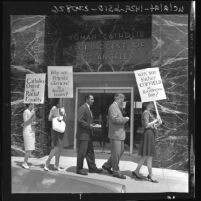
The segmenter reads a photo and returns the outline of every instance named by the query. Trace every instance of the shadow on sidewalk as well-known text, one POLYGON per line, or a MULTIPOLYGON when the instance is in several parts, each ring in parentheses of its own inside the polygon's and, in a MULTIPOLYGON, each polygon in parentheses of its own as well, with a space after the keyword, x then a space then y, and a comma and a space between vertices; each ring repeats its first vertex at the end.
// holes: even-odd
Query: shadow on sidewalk
MULTIPOLYGON (((76 173, 76 166, 72 166, 68 168, 65 170, 68 172, 76 173)), ((84 169, 85 171, 87 170, 85 169, 84 169)))
MULTIPOLYGON (((15 164, 20 167, 22 167, 22 164, 25 162, 19 161, 15 161, 15 164)), ((34 164, 28 162, 28 165, 31 166, 34 164)))
POLYGON ((127 176, 132 178, 132 172, 129 170, 125 170, 127 171, 121 171, 121 173, 127 176))
MULTIPOLYGON (((37 167, 42 169, 42 171, 44 167, 44 163, 38 164, 37 165, 32 163, 28 163, 29 166, 32 167, 37 167)), ((22 166, 23 162, 21 161, 15 161, 15 164, 20 167, 23 168, 22 166)), ((51 164, 49 165, 49 169, 53 171, 54 170, 55 170, 54 166, 55 165, 51 164)))
MULTIPOLYGON (((72 166, 68 168, 67 167, 66 172, 69 172, 77 174, 76 173, 76 168, 78 167, 74 166, 72 166)), ((99 172, 100 175, 111 176, 112 178, 112 174, 110 174, 103 170, 100 174, 99 172)), ((95 173, 90 173, 88 172, 90 171, 86 168, 83 168, 84 171, 87 172, 90 174, 94 174, 95 173)))
POLYGON ((147 177, 142 175, 140 175, 141 179, 139 179, 135 177, 132 175, 132 171, 128 170, 124 171, 121 171, 121 173, 131 178, 132 179, 136 180, 137 181, 147 181, 147 177))

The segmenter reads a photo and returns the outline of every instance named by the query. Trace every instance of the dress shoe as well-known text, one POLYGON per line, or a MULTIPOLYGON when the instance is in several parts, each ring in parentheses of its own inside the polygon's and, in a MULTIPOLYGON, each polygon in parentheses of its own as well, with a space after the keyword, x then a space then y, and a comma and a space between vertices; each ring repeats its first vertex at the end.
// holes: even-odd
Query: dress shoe
POLYGON ((121 179, 126 179, 126 176, 121 173, 113 173, 113 176, 121 179))
POLYGON ((108 172, 109 174, 113 174, 113 171, 109 168, 103 165, 102 168, 108 172))
POLYGON ((76 173, 82 175, 88 175, 88 173, 82 170, 77 170, 76 173))
POLYGON ((98 168, 96 169, 89 170, 89 173, 100 173, 104 170, 98 168))

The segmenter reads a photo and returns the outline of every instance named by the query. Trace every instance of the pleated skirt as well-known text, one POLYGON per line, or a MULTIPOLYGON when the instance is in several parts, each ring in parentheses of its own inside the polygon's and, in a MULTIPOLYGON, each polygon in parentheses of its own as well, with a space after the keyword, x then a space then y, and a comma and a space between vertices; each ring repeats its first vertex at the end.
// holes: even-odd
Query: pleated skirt
POLYGON ((156 155, 155 140, 155 133, 153 129, 145 129, 144 134, 143 132, 143 136, 140 146, 139 151, 139 155, 144 156, 149 156, 154 157, 156 155))

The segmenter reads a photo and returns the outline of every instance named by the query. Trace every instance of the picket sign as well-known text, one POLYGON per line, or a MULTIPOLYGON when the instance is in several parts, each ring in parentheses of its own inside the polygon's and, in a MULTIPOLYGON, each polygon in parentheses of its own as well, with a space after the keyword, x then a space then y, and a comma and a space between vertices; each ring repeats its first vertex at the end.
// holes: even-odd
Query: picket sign
POLYGON ((73 67, 71 66, 48 66, 48 98, 73 98, 73 67))
POLYGON ((25 82, 24 99, 24 103, 41 104, 45 103, 44 102, 45 84, 46 74, 44 73, 35 73, 33 74, 26 74, 25 82))
POLYGON ((143 102, 149 102, 153 101, 154 103, 155 108, 157 116, 157 118, 161 118, 160 117, 156 103, 156 100, 161 100, 166 99, 166 96, 162 81, 158 67, 154 68, 148 68, 134 71, 135 76, 139 91, 142 103, 143 102))

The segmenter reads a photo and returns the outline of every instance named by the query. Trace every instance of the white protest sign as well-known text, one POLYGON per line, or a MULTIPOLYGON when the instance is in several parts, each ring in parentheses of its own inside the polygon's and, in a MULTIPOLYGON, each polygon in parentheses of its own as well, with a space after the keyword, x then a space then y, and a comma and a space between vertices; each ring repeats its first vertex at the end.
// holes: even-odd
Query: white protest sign
POLYGON ((159 68, 148 68, 146 69, 138 70, 134 71, 134 72, 136 79, 142 102, 147 102, 159 100, 166 99, 166 96, 161 78, 159 70, 159 68))
POLYGON ((73 70, 72 66, 48 66, 48 98, 73 98, 73 70))
POLYGON ((44 98, 45 86, 45 82, 46 74, 44 73, 38 74, 26 74, 25 84, 24 99, 24 103, 42 104, 44 103, 44 98))

